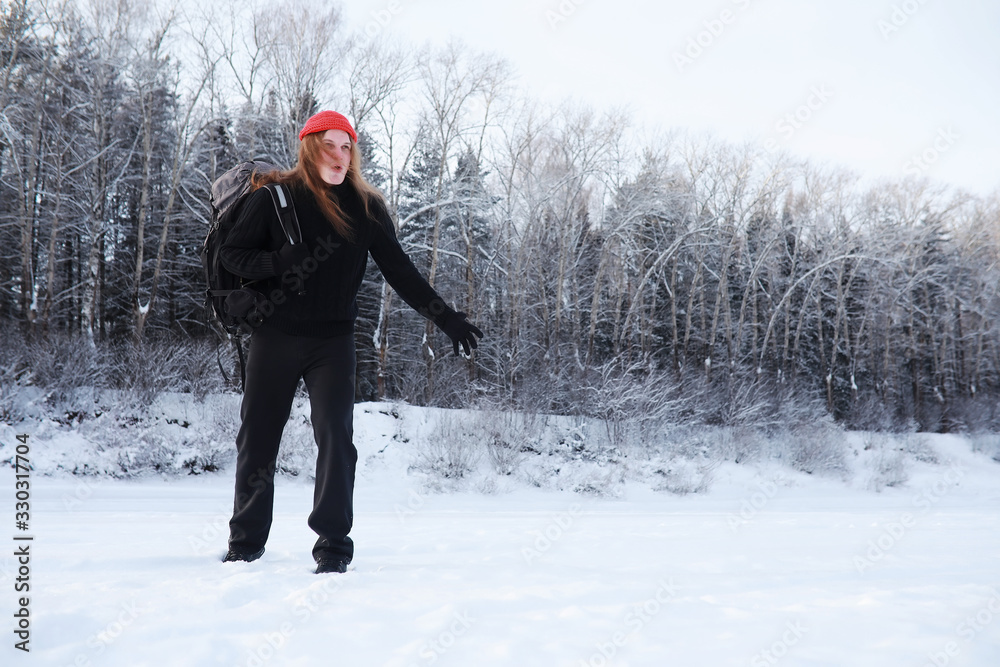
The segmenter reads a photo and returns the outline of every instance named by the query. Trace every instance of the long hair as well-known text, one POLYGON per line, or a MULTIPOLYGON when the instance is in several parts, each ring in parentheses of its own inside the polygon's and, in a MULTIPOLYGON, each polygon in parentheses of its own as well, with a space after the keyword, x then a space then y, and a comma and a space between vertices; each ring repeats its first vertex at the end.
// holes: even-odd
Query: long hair
POLYGON ((350 187, 363 204, 366 220, 371 218, 371 201, 382 202, 382 193, 364 178, 361 169, 361 153, 356 142, 351 142, 351 160, 343 183, 339 186, 331 186, 321 178, 317 165, 320 155, 326 150, 322 140, 322 133, 312 133, 304 137, 300 143, 297 164, 291 170, 279 170, 255 174, 252 181, 255 189, 274 182, 302 185, 311 191, 322 213, 341 236, 349 241, 354 239, 354 232, 344 215, 335 195, 335 187, 350 187))

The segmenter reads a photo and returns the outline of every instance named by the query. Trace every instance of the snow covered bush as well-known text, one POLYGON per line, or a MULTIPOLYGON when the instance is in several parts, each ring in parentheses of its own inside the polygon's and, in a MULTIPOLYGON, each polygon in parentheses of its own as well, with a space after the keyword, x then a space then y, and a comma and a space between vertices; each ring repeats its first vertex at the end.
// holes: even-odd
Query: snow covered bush
POLYGON ((685 495, 693 493, 703 493, 709 489, 715 464, 708 462, 699 462, 689 459, 679 458, 664 462, 654 469, 655 479, 651 487, 657 491, 663 491, 678 495, 685 495))
MULTIPOLYGON (((310 404, 307 397, 299 395, 293 400, 291 412, 282 434, 276 466, 276 473, 293 476, 304 475, 311 479, 315 477, 315 465, 318 452, 310 417, 310 404)), ((230 446, 235 450, 235 436, 239 426, 237 420, 236 429, 232 433, 230 446)))
POLYGON ((983 453, 990 457, 995 461, 1000 463, 1000 434, 994 433, 978 433, 970 436, 973 450, 978 453, 983 453))
POLYGON ((846 455, 847 449, 843 431, 831 423, 820 423, 812 425, 804 425, 788 430, 776 441, 779 457, 794 469, 809 474, 829 474, 846 477, 848 470, 846 455))
POLYGON ((886 487, 894 487, 903 485, 909 480, 909 475, 906 449, 901 442, 890 434, 870 432, 863 435, 863 450, 869 453, 867 467, 869 478, 866 487, 879 493, 886 487))
POLYGON ((485 444, 488 457, 493 469, 500 476, 511 476, 519 469, 525 455, 525 449, 537 445, 538 435, 535 431, 538 418, 532 414, 517 413, 511 410, 493 409, 481 409, 477 414, 477 421, 485 437, 485 444))
POLYGON ((620 449, 624 449, 647 446, 656 441, 656 435, 671 424, 677 423, 692 401, 692 394, 666 372, 653 370, 646 364, 637 364, 623 370, 618 362, 605 363, 599 370, 599 378, 587 393, 587 403, 580 407, 580 415, 598 417, 603 423, 611 446, 620 449))
POLYGON ((441 410, 434 410, 434 424, 429 434, 425 438, 420 437, 411 469, 427 474, 429 484, 456 489, 477 470, 486 444, 484 433, 475 428, 474 422, 461 411, 441 410))
POLYGON ((23 390, 23 381, 29 373, 26 369, 22 367, 18 358, 11 358, 0 359, 0 422, 12 423, 19 421, 25 417, 21 409, 20 400, 23 390))
POLYGON ((740 464, 756 461, 760 459, 768 444, 766 433, 762 428, 749 426, 735 426, 731 427, 714 427, 710 432, 715 434, 714 442, 712 448, 722 460, 730 461, 740 464))
POLYGON ((930 438, 928 434, 916 433, 902 433, 893 435, 901 442, 901 447, 907 458, 922 463, 937 465, 940 461, 937 453, 930 443, 930 438))

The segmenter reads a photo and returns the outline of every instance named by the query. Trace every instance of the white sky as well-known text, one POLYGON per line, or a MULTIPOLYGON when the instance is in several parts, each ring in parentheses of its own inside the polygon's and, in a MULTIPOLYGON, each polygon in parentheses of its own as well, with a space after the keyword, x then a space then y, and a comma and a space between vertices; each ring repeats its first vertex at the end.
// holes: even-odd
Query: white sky
POLYGON ((391 18, 383 30, 411 45, 441 44, 456 36, 474 48, 499 53, 512 63, 524 89, 533 96, 557 102, 571 97, 599 109, 625 105, 636 123, 646 128, 683 128, 735 141, 758 140, 799 155, 852 168, 867 176, 896 179, 917 173, 985 195, 1000 188, 1000 128, 1000 0, 716 0, 708 2, 669 0, 516 0, 481 2, 454 0, 346 0, 344 9, 349 28, 365 29, 379 11, 391 18), (679 68, 676 59, 698 35, 705 46, 693 61, 679 68), (806 120, 797 128, 781 121, 811 100, 816 108, 800 110, 806 120), (925 169, 910 160, 925 153, 931 160, 925 169), (710 34, 705 23, 727 19, 715 25, 718 36, 710 34))

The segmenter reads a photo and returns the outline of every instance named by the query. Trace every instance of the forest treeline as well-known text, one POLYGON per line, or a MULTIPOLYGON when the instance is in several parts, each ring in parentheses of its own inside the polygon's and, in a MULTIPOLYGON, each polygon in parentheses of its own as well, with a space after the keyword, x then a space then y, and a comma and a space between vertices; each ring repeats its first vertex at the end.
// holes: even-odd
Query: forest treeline
POLYGON ((442 406, 489 404, 529 410, 624 419, 662 419, 757 425, 825 414, 852 428, 955 430, 1000 429, 1000 197, 976 196, 926 180, 867 182, 845 169, 799 161, 753 144, 738 145, 678 132, 643 137, 621 111, 539 103, 520 91, 508 63, 463 44, 418 48, 381 39, 376 22, 351 32, 335 5, 291 0, 255 9, 244 4, 148 4, 133 0, 9 0, 0 5, 0 320, 4 337, 0 374, 5 390, 34 383, 121 383, 141 377, 147 386, 186 386, 218 376, 217 353, 230 374, 236 357, 207 323, 199 252, 209 224, 209 185, 240 160, 258 157, 283 166, 294 164, 298 127, 319 108, 341 109, 359 129, 367 177, 385 193, 406 250, 440 293, 487 333, 473 360, 453 358, 448 340, 395 297, 372 266, 360 296, 358 399, 394 398, 442 406))

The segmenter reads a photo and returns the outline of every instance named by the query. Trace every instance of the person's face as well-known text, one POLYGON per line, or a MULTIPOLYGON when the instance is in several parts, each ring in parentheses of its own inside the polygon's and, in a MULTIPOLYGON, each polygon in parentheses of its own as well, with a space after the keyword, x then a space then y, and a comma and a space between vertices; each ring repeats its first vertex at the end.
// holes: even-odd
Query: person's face
POLYGON ((341 185, 345 179, 351 160, 351 139, 349 134, 342 130, 331 129, 324 132, 321 137, 324 147, 324 151, 318 167, 321 178, 329 185, 341 185))

